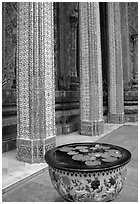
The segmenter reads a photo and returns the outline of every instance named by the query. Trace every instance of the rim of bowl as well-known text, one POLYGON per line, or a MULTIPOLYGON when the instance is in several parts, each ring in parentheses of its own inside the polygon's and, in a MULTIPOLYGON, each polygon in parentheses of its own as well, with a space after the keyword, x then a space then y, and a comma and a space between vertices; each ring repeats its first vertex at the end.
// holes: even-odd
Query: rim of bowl
POLYGON ((131 159, 131 155, 130 151, 129 151, 123 147, 107 143, 103 143, 97 142, 94 143, 90 142, 86 142, 82 143, 71 143, 58 146, 53 148, 49 150, 45 153, 45 160, 48 165, 56 169, 68 171, 86 172, 99 172, 103 171, 112 170, 123 166, 127 164, 131 159), (56 151, 65 146, 73 146, 77 145, 81 146, 90 145, 92 144, 96 145, 96 144, 109 146, 114 148, 117 150, 121 151, 122 155, 122 157, 115 161, 114 162, 106 163, 104 166, 102 165, 86 166, 86 168, 81 166, 81 167, 74 165, 62 162, 61 162, 53 157, 55 156, 53 156, 56 151))

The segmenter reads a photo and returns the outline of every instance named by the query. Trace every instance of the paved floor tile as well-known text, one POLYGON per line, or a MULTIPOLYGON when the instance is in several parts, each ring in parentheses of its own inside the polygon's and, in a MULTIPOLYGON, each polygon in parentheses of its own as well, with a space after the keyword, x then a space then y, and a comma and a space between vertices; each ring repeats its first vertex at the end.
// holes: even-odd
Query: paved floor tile
MULTIPOLYGON (((136 126, 124 126, 120 128, 101 139, 97 141, 100 142, 104 142, 119 145, 126 148, 131 151, 132 155, 132 159, 128 165, 128 173, 126 181, 123 189, 120 193, 113 201, 114 202, 137 202, 138 200, 138 141, 138 127, 136 126)), ((48 169, 45 170, 40 174, 13 189, 8 192, 4 194, 2 198, 3 202, 64 202, 64 201, 57 192, 54 188, 50 180, 48 169)))

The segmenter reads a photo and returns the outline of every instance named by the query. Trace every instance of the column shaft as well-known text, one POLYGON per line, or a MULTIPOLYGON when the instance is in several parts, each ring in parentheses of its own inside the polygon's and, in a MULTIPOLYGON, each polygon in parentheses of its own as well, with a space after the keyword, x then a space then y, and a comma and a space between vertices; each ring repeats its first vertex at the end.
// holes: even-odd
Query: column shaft
POLYGON ((138 80, 138 35, 135 35, 134 42, 134 63, 133 74, 133 78, 137 80, 138 80))
POLYGON ((128 3, 124 2, 120 2, 120 7, 121 23, 121 28, 122 44, 122 49, 123 65, 123 73, 124 81, 127 86, 128 82, 130 82, 132 76, 131 71, 132 69, 130 61, 130 57, 129 42, 129 32, 128 15, 128 3))
POLYGON ((89 3, 79 3, 79 13, 80 43, 80 97, 81 119, 81 134, 86 135, 99 135, 103 133, 103 110, 102 75, 101 52, 100 32, 100 28, 99 7, 99 3, 89 3))
POLYGON ((35 3, 24 2, 19 3, 18 26, 18 49, 17 55, 18 59, 17 64, 17 114, 18 117, 17 124, 17 158, 20 160, 31 163, 36 162, 44 162, 44 157, 45 151, 54 146, 55 146, 55 98, 54 75, 54 44, 53 21, 53 7, 52 3, 35 3))
POLYGON ((120 9, 119 4, 120 3, 117 2, 113 3, 107 3, 108 5, 108 22, 109 34, 108 32, 109 38, 109 91, 108 89, 109 95, 109 122, 119 123, 123 123, 124 121, 124 105, 123 86, 123 73, 122 54, 122 45, 121 34, 120 15, 120 9))

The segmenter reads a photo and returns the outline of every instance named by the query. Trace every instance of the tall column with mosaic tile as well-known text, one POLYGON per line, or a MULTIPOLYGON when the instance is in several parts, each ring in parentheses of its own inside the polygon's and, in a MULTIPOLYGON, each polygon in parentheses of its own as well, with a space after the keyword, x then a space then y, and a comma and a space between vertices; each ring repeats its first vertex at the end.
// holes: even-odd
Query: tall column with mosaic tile
POLYGON ((124 107, 123 78, 123 72, 122 53, 122 42, 121 37, 120 10, 120 6, 118 2, 113 3, 112 1, 111 3, 107 3, 108 5, 108 24, 109 34, 108 32, 109 38, 109 88, 108 93, 109 97, 108 101, 109 105, 109 114, 108 121, 114 123, 124 123, 124 107))
POLYGON ((120 9, 121 25, 121 29, 122 45, 122 50, 123 64, 123 68, 124 76, 123 74, 124 80, 124 84, 127 88, 128 83, 131 80, 132 76, 131 69, 132 71, 132 66, 130 62, 131 59, 130 58, 129 37, 129 31, 128 14, 128 3, 124 2, 120 2, 120 9))
POLYGON ((81 2, 79 5, 79 18, 80 40, 80 98, 81 120, 81 135, 87 135, 94 136, 99 135, 103 133, 104 126, 103 117, 103 103, 102 80, 102 74, 101 53, 100 30, 99 4, 94 2, 90 3, 86 2, 86 3, 81 2))
POLYGON ((18 24, 18 47, 17 58, 18 58, 17 65, 17 96, 17 159, 23 161, 31 163, 38 162, 36 163, 44 162, 44 157, 45 151, 55 146, 55 97, 54 74, 54 49, 53 16, 53 4, 50 2, 35 3, 23 2, 19 3, 18 24))

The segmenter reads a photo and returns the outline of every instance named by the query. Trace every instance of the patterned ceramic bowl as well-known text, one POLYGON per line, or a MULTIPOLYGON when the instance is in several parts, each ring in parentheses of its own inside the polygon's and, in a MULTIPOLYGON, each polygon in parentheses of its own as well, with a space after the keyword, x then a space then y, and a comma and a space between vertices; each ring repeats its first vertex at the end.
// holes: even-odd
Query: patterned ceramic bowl
POLYGON ((73 144, 68 144, 53 148, 45 153, 45 159, 49 166, 49 172, 51 180, 54 186, 59 193, 66 201, 79 202, 100 202, 113 200, 119 193, 122 190, 126 176, 127 171, 126 164, 130 161, 131 153, 127 150, 121 147, 109 144, 101 143, 75 143, 73 144))

